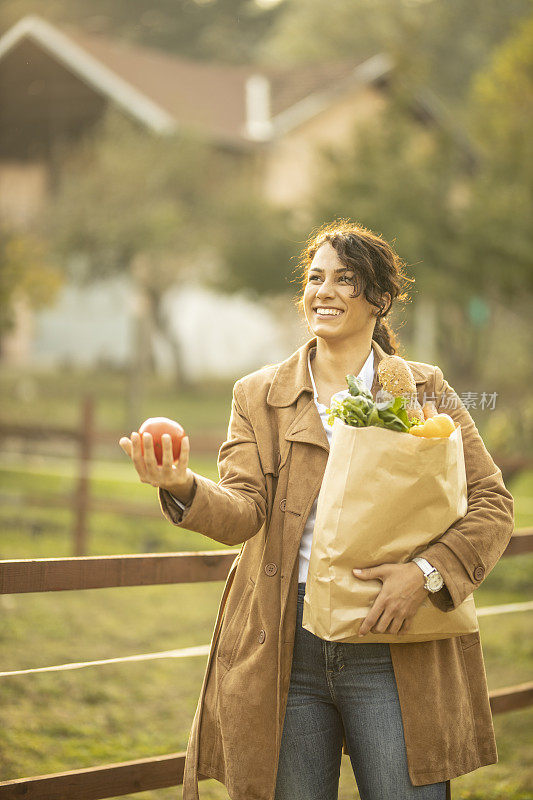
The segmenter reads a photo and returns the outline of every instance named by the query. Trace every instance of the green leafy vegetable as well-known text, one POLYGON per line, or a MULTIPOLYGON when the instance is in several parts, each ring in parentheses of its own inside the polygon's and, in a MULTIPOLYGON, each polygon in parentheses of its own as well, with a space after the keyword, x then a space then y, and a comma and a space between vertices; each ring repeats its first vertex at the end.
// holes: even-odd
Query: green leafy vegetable
POLYGON ((368 390, 362 380, 352 375, 347 375, 346 380, 350 395, 341 402, 336 402, 331 408, 327 409, 329 416, 328 421, 331 426, 335 418, 339 418, 346 424, 357 427, 377 426, 400 432, 408 432, 416 423, 409 418, 406 408, 406 399, 402 397, 396 397, 377 403, 373 401, 372 394, 368 390))

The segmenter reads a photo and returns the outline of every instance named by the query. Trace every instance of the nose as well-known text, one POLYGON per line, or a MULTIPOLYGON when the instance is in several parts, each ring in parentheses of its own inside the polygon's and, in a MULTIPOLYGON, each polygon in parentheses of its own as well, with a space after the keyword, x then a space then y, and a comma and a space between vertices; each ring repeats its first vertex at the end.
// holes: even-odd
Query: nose
POLYGON ((316 298, 323 299, 334 296, 334 284, 330 278, 325 278, 323 282, 320 285, 316 292, 316 298))

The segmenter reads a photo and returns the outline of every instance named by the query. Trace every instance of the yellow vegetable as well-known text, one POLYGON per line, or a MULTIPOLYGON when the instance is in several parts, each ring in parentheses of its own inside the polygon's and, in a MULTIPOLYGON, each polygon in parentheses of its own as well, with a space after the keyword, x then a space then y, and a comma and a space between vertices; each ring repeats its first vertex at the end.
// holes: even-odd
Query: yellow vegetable
POLYGON ((416 436, 430 438, 447 438, 455 429, 455 424, 452 418, 446 414, 439 414, 429 418, 421 425, 417 425, 411 428, 409 432, 416 436))

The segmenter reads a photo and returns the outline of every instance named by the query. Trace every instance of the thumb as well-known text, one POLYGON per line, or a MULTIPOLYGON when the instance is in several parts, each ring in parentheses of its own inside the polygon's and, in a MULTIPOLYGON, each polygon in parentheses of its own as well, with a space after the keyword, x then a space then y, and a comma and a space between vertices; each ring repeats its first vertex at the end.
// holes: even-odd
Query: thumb
POLYGON ((121 437, 119 441, 119 444, 122 450, 130 457, 131 457, 132 453, 132 445, 131 440, 127 437, 121 437))

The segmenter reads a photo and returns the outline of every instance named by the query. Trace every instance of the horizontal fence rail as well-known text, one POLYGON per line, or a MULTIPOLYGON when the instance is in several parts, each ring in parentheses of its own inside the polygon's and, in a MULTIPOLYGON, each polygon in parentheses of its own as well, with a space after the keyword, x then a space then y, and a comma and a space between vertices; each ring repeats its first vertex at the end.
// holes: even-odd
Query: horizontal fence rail
MULTIPOLYGON (((110 513, 138 517, 140 516, 164 521, 160 508, 157 504, 119 501, 113 499, 99 498, 92 496, 90 502, 90 512, 110 513)), ((72 505, 72 496, 59 494, 42 495, 6 493, 1 492, 0 499, 3 504, 18 507, 66 509, 72 505)))
POLYGON ((492 714, 504 713, 508 711, 522 709, 533 705, 533 682, 527 682, 522 684, 514 686, 491 691, 489 695, 492 714))
MULTIPOLYGON (((162 789, 182 784, 185 760, 185 752, 155 757, 30 778, 20 779, 0 783, 0 800, 71 800, 76 797, 85 800, 102 800, 148 790, 162 789)), ((533 704, 533 682, 530 682, 489 692, 492 713, 496 714, 524 708, 533 704)), ((206 778, 199 773, 200 780, 206 778)))
MULTIPOLYGON (((61 426, 46 426, 38 424, 19 424, 0 421, 0 438, 4 440, 11 440, 16 439, 34 441, 41 441, 61 439, 78 443, 83 437, 83 428, 72 428, 61 426)), ((195 452, 203 454, 216 454, 225 438, 226 430, 204 433, 200 432, 194 435, 195 452)), ((131 431, 91 430, 92 441, 96 444, 116 445, 118 450, 118 441, 121 436, 130 436, 131 431)), ((524 461, 526 469, 528 464, 524 461)))
MULTIPOLYGON (((224 580, 240 548, 217 551, 46 559, 0 560, 0 594, 75 590, 224 580)), ((0 783, 0 800, 103 800, 144 791, 172 787, 182 784, 185 759, 185 752, 166 755, 41 776, 11 780, 0 783)), ((497 714, 533 706, 533 682, 491 691, 489 695, 492 713, 497 714)), ((508 556, 533 552, 533 528, 516 529, 503 555, 508 556)), ((182 651, 168 651, 164 653, 127 657, 115 660, 141 660, 157 657, 175 657, 186 654, 182 651)), ((525 611, 530 603, 496 606, 491 613, 507 613, 514 605, 525 611)), ((186 656, 205 654, 206 645, 190 649, 186 656)), ((44 669, 77 668, 90 665, 82 663, 44 669)), ((479 609, 488 615, 492 609, 479 609)))
POLYGON ((181 752, 166 755, 35 777, 14 780, 0 783, 0 800, 101 800, 143 791, 166 788, 182 784, 185 759, 185 753, 181 752))
POLYGON ((240 550, 232 549, 224 551, 203 551, 153 554, 86 557, 75 558, 6 560, 0 561, 0 594, 75 590, 168 584, 225 580, 231 564, 240 550))
MULTIPOLYGON (((233 560, 241 549, 184 552, 157 554, 82 557, 49 559, 18 559, 0 560, 0 594, 75 590, 207 581, 220 581, 225 579, 233 560)), ((533 552, 533 528, 522 528, 515 531, 502 557, 533 552)))
POLYGON ((502 556, 517 555, 529 553, 533 551, 533 527, 516 528, 502 556))

